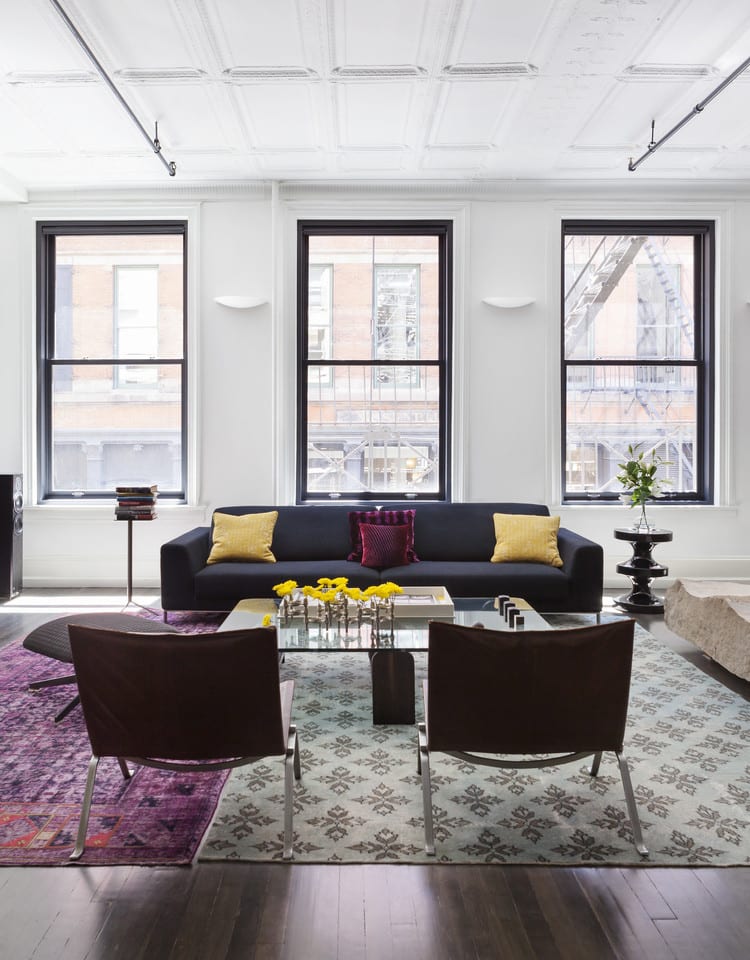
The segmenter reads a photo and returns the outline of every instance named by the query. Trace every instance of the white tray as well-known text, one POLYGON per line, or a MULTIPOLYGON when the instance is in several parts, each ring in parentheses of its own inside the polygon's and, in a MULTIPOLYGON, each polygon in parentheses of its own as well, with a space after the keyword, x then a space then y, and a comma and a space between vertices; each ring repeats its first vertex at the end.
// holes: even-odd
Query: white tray
POLYGON ((403 587, 403 594, 396 594, 394 604, 394 614, 396 618, 411 617, 422 617, 429 618, 440 617, 451 618, 454 614, 454 604, 445 587, 425 587, 403 587))

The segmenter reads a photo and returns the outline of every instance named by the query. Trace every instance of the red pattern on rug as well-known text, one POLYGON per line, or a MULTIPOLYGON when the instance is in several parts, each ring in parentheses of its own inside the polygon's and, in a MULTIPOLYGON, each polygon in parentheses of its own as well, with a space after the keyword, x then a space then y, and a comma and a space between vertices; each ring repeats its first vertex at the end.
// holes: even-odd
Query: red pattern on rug
MULTIPOLYGON (((82 713, 78 707, 57 725, 52 716, 74 696, 74 686, 51 687, 32 694, 27 689, 29 681, 61 675, 67 667, 24 649, 17 640, 0 650, 0 745, 3 753, 0 769, 0 865, 29 866, 66 865, 75 840, 90 751, 82 713)), ((228 773, 176 773, 140 767, 130 781, 124 780, 115 759, 100 761, 82 865, 124 865, 191 864, 214 814, 228 773)), ((173 624, 186 632, 209 632, 215 630, 221 618, 180 615, 173 624)))

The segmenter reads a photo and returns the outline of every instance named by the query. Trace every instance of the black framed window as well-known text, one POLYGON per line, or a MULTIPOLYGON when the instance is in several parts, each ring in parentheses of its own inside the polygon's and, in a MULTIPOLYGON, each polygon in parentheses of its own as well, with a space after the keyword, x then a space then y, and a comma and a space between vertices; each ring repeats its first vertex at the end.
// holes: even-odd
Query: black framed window
POLYGON ((645 453, 655 452, 667 461, 658 474, 671 482, 663 488, 666 501, 711 503, 713 499, 713 396, 714 224, 710 221, 566 221, 562 224, 562 486, 564 502, 616 500, 622 491, 615 478, 629 444, 638 444, 645 453))
POLYGON ((448 221, 300 221, 298 225, 298 413, 297 500, 403 498, 448 499, 450 495, 450 355, 452 283, 452 224, 448 221))
POLYGON ((187 407, 186 344, 187 223, 183 221, 74 222, 40 222, 37 227, 38 379, 38 483, 40 500, 112 498, 116 485, 158 485, 160 497, 185 499, 187 407))

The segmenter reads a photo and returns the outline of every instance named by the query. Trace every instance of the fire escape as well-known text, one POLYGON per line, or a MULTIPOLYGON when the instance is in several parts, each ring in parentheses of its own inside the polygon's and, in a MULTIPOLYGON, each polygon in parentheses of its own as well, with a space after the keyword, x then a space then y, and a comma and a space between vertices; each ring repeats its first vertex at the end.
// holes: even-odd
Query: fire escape
MULTIPOLYGON (((634 263, 639 252, 643 250, 665 295, 668 315, 676 320, 682 338, 692 346, 693 330, 692 312, 683 300, 667 263, 658 247, 646 236, 605 236, 600 238, 584 265, 577 272, 565 295, 565 351, 568 358, 574 357, 580 344, 586 340, 593 329, 594 321, 625 273, 634 263)), ((663 421, 663 412, 653 403, 653 391, 649 385, 636 382, 632 390, 633 400, 643 408, 652 422, 663 421)), ((638 297, 639 330, 643 335, 656 329, 657 319, 653 305, 649 300, 638 297)), ((622 455, 622 438, 598 433, 595 441, 608 449, 615 459, 622 455)), ((592 380, 587 387, 580 385, 580 389, 591 397, 597 389, 592 380)), ((649 352, 638 349, 637 355, 645 356, 649 352)), ((619 383, 615 389, 622 395, 623 386, 619 383)), ((659 359, 663 358, 649 353, 650 358, 659 359)), ((575 241, 571 236, 568 246, 575 241)), ((606 384, 604 390, 611 389, 606 384)))

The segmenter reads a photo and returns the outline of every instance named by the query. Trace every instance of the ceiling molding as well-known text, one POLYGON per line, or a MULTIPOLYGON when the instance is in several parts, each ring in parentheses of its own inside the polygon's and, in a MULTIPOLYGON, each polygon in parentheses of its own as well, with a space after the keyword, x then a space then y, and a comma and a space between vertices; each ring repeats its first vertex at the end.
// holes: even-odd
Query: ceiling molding
POLYGON ((319 74, 314 70, 305 67, 285 66, 240 66, 229 68, 223 71, 224 78, 234 83, 246 83, 276 81, 320 81, 319 74))
POLYGON ((16 86, 28 85, 33 86, 79 86, 85 84, 99 83, 100 79, 97 73, 93 71, 77 71, 70 71, 48 72, 44 71, 28 72, 9 72, 5 78, 7 83, 16 86))
POLYGON ((485 80, 489 79, 512 80, 533 78, 537 76, 539 72, 538 68, 531 64, 523 62, 508 62, 506 63, 461 63, 448 65, 442 69, 442 77, 451 80, 485 80))
POLYGON ((403 65, 363 66, 345 65, 334 68, 329 76, 332 81, 358 81, 420 79, 427 78, 427 71, 423 68, 416 65, 403 65))
POLYGON ((622 81, 663 81, 667 82, 676 81, 712 79, 719 76, 719 71, 710 65, 700 64, 675 64, 644 63, 631 65, 624 69, 618 78, 622 81))
POLYGON ((191 68, 160 69, 126 68, 115 71, 114 76, 123 81, 132 84, 159 84, 164 83, 168 84, 181 83, 199 83, 208 79, 207 71, 191 68))

